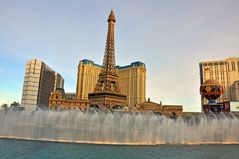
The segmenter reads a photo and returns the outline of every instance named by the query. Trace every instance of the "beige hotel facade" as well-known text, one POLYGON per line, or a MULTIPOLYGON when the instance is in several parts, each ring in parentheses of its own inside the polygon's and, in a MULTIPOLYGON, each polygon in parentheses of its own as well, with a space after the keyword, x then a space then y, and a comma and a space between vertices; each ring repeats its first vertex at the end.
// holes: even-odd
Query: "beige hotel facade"
MULTIPOLYGON (((119 83, 121 90, 122 94, 125 94, 127 97, 127 104, 130 108, 135 107, 139 104, 145 102, 146 98, 146 68, 144 63, 137 61, 139 62, 133 62, 129 65, 125 66, 115 66, 118 70, 119 78, 119 83)), ((94 62, 90 60, 84 59, 79 62, 78 68, 77 83, 76 98, 82 100, 88 100, 88 94, 93 92, 99 77, 99 73, 101 72, 102 66, 94 63, 94 62)))
MULTIPOLYGON (((207 79, 213 79, 217 80, 220 84, 224 86, 224 94, 216 101, 218 102, 233 101, 237 101, 238 99, 235 94, 235 92, 238 92, 238 88, 237 84, 239 79, 239 57, 230 57, 232 58, 227 58, 222 60, 208 61, 204 61, 199 63, 200 75, 200 84, 204 83, 207 79)), ((208 100, 201 98, 201 100, 202 104, 206 104, 208 100)))

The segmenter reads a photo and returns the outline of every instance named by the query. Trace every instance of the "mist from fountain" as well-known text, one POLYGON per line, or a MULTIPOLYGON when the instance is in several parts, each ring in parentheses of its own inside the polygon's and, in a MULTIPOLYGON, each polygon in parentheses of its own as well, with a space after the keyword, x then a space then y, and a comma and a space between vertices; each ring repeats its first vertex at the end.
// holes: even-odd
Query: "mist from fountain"
POLYGON ((52 111, 38 111, 32 112, 24 111, 20 112, 16 111, 10 111, 8 112, 0 111, 0 138, 12 138, 38 140, 84 143, 107 144, 143 145, 167 144, 239 144, 239 118, 232 116, 228 116, 221 114, 213 117, 204 115, 198 116, 192 116, 189 118, 183 118, 171 119, 167 117, 153 114, 154 113, 140 114, 141 113, 106 112, 88 111, 90 112, 72 111, 66 111, 62 112, 52 111))

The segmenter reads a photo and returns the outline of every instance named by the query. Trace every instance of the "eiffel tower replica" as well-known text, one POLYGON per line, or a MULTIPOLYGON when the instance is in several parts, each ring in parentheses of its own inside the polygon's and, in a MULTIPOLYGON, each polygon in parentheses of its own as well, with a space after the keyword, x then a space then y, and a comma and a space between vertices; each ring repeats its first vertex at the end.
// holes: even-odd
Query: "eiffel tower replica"
POLYGON ((104 57, 102 70, 101 71, 99 75, 99 78, 93 92, 88 94, 88 98, 90 103, 90 106, 94 107, 98 107, 99 109, 122 108, 126 106, 127 100, 127 96, 122 94, 120 89, 118 77, 118 73, 115 62, 115 57, 114 36, 114 27, 116 20, 113 9, 112 9, 108 18, 108 30, 106 44, 104 57))

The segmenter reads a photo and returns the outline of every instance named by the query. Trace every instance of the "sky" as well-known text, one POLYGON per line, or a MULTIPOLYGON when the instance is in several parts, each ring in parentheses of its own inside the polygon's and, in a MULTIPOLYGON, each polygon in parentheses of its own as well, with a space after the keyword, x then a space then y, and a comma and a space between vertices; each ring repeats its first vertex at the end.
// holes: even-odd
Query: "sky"
POLYGON ((102 64, 106 40, 107 28, 107 18, 112 8, 114 9, 116 17, 115 39, 116 59, 117 65, 123 66, 135 61, 140 61, 145 63, 147 68, 146 97, 150 97, 151 101, 158 102, 162 101, 163 104, 176 104, 183 105, 184 111, 200 111, 199 76, 199 62, 207 60, 218 60, 230 57, 239 56, 239 0, 233 0, 129 0, 26 0, 0 0, 0 105, 7 103, 9 104, 14 101, 20 102, 24 77, 26 61, 35 58, 43 61, 54 70, 62 75, 65 80, 65 91, 70 92, 75 92, 76 88, 77 74, 77 67, 80 60, 85 59, 93 60, 96 64, 102 64))

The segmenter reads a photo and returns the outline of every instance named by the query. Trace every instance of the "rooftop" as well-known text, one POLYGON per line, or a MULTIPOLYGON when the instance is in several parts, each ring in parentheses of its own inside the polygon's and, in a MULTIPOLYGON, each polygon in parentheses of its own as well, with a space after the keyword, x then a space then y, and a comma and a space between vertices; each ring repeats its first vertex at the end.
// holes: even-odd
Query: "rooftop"
POLYGON ((239 57, 227 57, 229 58, 218 60, 210 60, 202 61, 199 63, 204 63, 217 62, 223 62, 233 60, 239 60, 239 57))
MULTIPOLYGON (((143 62, 137 61, 136 62, 132 62, 130 65, 122 66, 117 65, 116 68, 118 69, 122 69, 134 67, 145 67, 145 64, 143 62)), ((79 62, 81 63, 82 62, 84 64, 90 64, 98 67, 102 67, 102 65, 97 64, 92 61, 93 60, 84 59, 79 62)))

